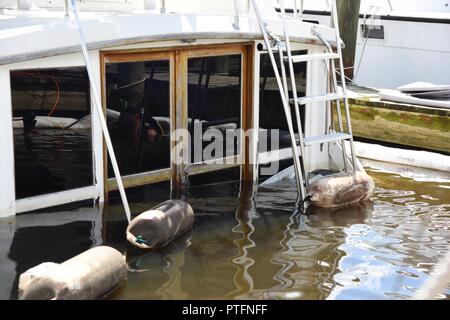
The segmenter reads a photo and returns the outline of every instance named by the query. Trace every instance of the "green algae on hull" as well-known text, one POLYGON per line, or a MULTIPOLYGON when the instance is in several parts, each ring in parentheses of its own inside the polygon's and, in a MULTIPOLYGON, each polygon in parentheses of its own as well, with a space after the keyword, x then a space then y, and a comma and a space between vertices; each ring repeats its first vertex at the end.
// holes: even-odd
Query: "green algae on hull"
MULTIPOLYGON (((358 137, 410 146, 439 151, 450 152, 450 110, 407 105, 357 99, 349 99, 353 133, 355 137, 358 137)), ((337 128, 337 122, 335 118, 335 125, 337 128)))

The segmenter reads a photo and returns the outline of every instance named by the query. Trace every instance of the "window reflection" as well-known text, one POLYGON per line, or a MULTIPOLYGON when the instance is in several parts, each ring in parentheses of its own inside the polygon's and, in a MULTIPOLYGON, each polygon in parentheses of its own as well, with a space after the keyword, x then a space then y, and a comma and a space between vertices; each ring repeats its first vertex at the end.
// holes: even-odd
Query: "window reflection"
POLYGON ((188 59, 188 127, 191 135, 190 156, 190 163, 196 163, 239 154, 238 138, 233 139, 235 143, 227 144, 224 140, 228 129, 229 134, 236 133, 236 130, 241 128, 241 83, 242 65, 240 53, 235 55, 215 56, 195 58, 188 59))
MULTIPOLYGON (((161 169, 170 168, 170 60, 138 62, 108 64, 106 68, 107 96, 107 111, 108 125, 121 174, 127 175, 161 169)), ((114 176, 111 166, 109 166, 109 176, 114 176)))
POLYGON ((89 82, 85 67, 37 69, 14 71, 10 72, 11 82, 14 140, 15 182, 17 199, 57 192, 92 185, 93 181, 90 91, 89 82))

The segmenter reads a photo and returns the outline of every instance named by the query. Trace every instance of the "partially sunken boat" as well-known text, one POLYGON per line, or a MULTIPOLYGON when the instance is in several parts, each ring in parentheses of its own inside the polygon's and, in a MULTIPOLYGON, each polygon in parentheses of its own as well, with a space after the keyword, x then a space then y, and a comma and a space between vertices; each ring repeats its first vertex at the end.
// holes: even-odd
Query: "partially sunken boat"
POLYGON ((98 3, 82 2, 79 26, 72 19, 71 6, 59 0, 51 3, 19 1, 18 5, 2 0, 0 15, 0 147, 0 217, 90 199, 101 203, 107 201, 109 193, 119 188, 104 146, 100 117, 95 110, 95 96, 100 96, 125 189, 168 181, 174 196, 184 189, 188 177, 231 168, 238 170, 241 181, 254 182, 277 173, 279 161, 293 162, 300 199, 306 198, 312 179, 331 173, 365 174, 354 154, 352 133, 345 87, 342 94, 336 91, 335 60, 342 69, 339 30, 302 21, 298 15, 290 17, 278 12, 271 1, 243 1, 217 0, 212 2, 179 0, 108 3, 106 12, 98 3), (84 31, 92 77, 88 75, 80 46, 79 27, 84 31), (232 135, 233 144, 226 143, 228 134, 232 135), (344 106, 345 116, 340 113, 340 103, 344 106))

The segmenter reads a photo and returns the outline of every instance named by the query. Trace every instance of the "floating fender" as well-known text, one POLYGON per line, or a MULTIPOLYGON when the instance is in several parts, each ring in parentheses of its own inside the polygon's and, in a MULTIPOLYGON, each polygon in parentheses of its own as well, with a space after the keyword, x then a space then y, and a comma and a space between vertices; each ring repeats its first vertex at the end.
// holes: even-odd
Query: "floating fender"
POLYGON ((353 204, 363 201, 369 200, 373 193, 375 185, 371 177, 366 174, 358 171, 355 175, 352 173, 339 173, 326 176, 312 183, 309 188, 308 193, 311 205, 319 207, 332 208, 336 208, 353 204))
POLYGON ((127 272, 127 265, 124 257, 120 252, 113 248, 105 246, 100 246, 88 250, 60 264, 46 262, 30 269, 20 275, 19 282, 19 299, 24 300, 90 300, 104 297, 118 287, 125 279, 127 272))
POLYGON ((191 207, 187 202, 179 200, 169 200, 162 203, 154 208, 139 215, 131 221, 126 231, 128 241, 135 246, 144 249, 154 249, 162 247, 192 227, 194 220, 194 213, 191 207))

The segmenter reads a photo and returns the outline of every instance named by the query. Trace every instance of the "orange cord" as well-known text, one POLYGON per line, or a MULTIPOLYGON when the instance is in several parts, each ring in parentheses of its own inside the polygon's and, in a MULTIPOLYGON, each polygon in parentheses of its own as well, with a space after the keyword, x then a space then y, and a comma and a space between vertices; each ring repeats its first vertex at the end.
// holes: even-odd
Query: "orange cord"
POLYGON ((57 90, 57 95, 56 100, 52 108, 48 114, 48 117, 52 116, 52 115, 56 109, 57 106, 59 101, 60 95, 60 88, 58 82, 58 81, 51 77, 50 77, 54 82, 56 86, 57 90))
MULTIPOLYGON (((58 81, 53 78, 54 77, 48 76, 55 84, 57 92, 57 94, 55 102, 50 111, 48 114, 49 118, 54 112, 59 102, 60 96, 60 87, 58 81)), ((37 71, 37 75, 33 73, 24 72, 20 72, 18 73, 24 75, 29 76, 33 76, 39 78, 46 78, 43 74, 42 76, 38 70, 37 71)))

